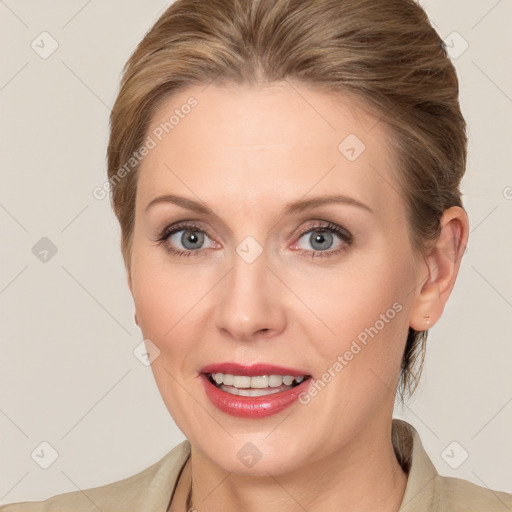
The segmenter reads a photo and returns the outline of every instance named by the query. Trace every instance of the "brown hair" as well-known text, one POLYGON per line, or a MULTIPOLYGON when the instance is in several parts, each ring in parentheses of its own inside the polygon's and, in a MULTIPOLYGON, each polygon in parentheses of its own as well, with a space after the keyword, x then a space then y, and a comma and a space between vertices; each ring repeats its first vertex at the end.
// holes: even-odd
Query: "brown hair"
MULTIPOLYGON (((217 81, 258 86, 289 78, 320 89, 355 94, 389 126, 395 148, 398 179, 407 209, 411 240, 419 255, 424 255, 429 241, 435 240, 439 232, 439 220, 444 210, 454 205, 462 207, 459 185, 465 170, 467 141, 464 121, 458 104, 458 79, 440 38, 431 25, 423 9, 412 0, 200 0, 178 0, 168 8, 144 37, 124 67, 120 90, 110 117, 111 131, 107 156, 112 205, 121 227, 121 248, 126 267, 130 267, 136 196, 138 161, 132 157, 143 144, 152 116, 163 99, 189 86, 217 81), (130 160, 132 169, 125 168, 130 160)), ((427 331, 409 329, 400 375, 400 396, 413 392, 422 368, 427 331)))

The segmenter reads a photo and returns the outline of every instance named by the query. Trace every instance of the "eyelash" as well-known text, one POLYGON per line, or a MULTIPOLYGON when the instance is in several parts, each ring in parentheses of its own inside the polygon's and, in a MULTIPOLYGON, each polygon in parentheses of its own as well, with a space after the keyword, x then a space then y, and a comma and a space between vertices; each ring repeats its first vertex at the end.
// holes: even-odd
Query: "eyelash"
POLYGON ((159 236, 157 240, 158 245, 161 245, 169 254, 178 256, 179 257, 194 257, 198 256, 201 251, 185 251, 172 248, 169 244, 166 243, 168 238, 175 233, 184 230, 196 231, 201 232, 205 234, 210 238, 212 238, 207 231, 192 223, 187 222, 185 223, 180 223, 176 225, 166 227, 163 231, 159 236))
POLYGON ((325 251, 321 251, 298 249, 296 252, 310 254, 312 259, 319 257, 327 257, 336 255, 346 251, 353 245, 353 236, 349 231, 337 225, 327 221, 312 221, 299 231, 296 244, 305 234, 313 232, 328 232, 335 233, 341 240, 344 243, 338 248, 325 251))
MULTIPOLYGON (((344 243, 340 248, 324 251, 319 251, 299 249, 296 252, 305 253, 311 253, 311 258, 320 257, 325 257, 337 254, 347 250, 353 245, 353 237, 349 231, 335 224, 325 221, 321 226, 316 220, 316 224, 313 222, 301 230, 298 234, 297 242, 301 239, 303 235, 312 232, 331 232, 336 234, 344 243)), ((167 243, 167 239, 172 235, 182 230, 197 231, 203 233, 212 239, 207 231, 192 223, 188 222, 184 222, 173 226, 167 226, 158 237, 156 241, 158 245, 163 247, 169 254, 181 257, 196 257, 201 255, 201 250, 192 251, 192 250, 185 251, 173 248, 167 243)))

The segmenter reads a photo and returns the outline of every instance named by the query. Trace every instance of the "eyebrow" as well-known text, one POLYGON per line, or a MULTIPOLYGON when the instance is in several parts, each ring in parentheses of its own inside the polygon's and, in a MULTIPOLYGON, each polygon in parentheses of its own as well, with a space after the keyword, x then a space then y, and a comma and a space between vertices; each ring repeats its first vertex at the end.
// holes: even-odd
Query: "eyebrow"
MULTIPOLYGON (((372 209, 367 205, 349 196, 337 194, 317 196, 309 199, 303 199, 289 203, 284 207, 283 211, 284 215, 288 215, 305 211, 328 204, 345 204, 350 206, 354 206, 374 214, 372 209)), ((151 208, 158 204, 165 203, 175 204, 189 210, 202 214, 213 216, 217 216, 214 211, 203 203, 181 196, 167 194, 153 199, 145 208, 146 213, 151 208)))

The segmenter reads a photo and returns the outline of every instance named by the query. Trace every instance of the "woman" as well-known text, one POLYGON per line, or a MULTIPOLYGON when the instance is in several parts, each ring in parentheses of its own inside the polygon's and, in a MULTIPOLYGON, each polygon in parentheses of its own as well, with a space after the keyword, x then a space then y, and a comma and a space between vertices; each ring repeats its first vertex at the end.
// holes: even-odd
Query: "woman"
POLYGON ((163 14, 129 60, 111 116, 108 171, 113 207, 122 229, 122 249, 128 281, 156 382, 172 417, 188 439, 155 464, 128 479, 93 489, 59 495, 42 502, 7 505, 0 510, 205 511, 259 510, 448 511, 512 510, 512 496, 437 474, 412 426, 391 418, 396 390, 403 397, 415 390, 428 329, 439 321, 455 282, 468 237, 468 221, 458 189, 467 162, 465 124, 459 108, 457 77, 440 40, 421 8, 411 0, 292 0, 178 0, 163 14))

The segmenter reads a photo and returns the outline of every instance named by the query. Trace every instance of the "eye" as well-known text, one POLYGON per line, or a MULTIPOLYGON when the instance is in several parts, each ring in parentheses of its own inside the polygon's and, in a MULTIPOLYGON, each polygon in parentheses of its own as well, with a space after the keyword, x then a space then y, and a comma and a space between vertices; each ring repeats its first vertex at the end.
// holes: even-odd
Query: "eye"
POLYGON ((338 253, 349 248, 353 242, 353 237, 347 230, 329 222, 318 224, 312 226, 308 226, 301 231, 299 240, 294 244, 293 248, 310 253, 312 253, 312 257, 319 256, 326 256, 338 253))
POLYGON ((204 230, 192 224, 182 224, 177 226, 167 227, 159 237, 157 241, 160 244, 170 253, 180 256, 196 256, 200 254, 200 249, 205 249, 204 243, 209 240, 213 245, 209 247, 215 247, 216 242, 213 241, 204 230))
MULTIPOLYGON (((301 230, 299 239, 291 248, 309 254, 313 257, 334 255, 348 249, 353 244, 353 238, 350 232, 340 226, 327 222, 317 221, 311 223, 301 230)), ((204 229, 189 223, 184 223, 178 225, 166 227, 156 240, 157 244, 162 245, 168 253, 181 257, 199 256, 206 252, 202 249, 217 248, 221 246, 211 238, 204 229), (205 247, 205 242, 209 241, 210 245, 205 247)))
POLYGON ((207 235, 203 232, 192 230, 180 230, 169 236, 169 241, 174 245, 178 244, 182 244, 186 250, 193 250, 202 248, 204 242, 207 235))
POLYGON ((316 230, 312 231, 300 238, 306 237, 306 241, 312 246, 314 251, 322 251, 326 250, 331 249, 335 242, 333 233, 323 230, 316 230))

